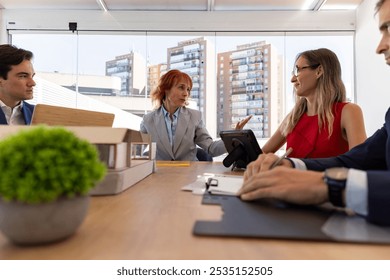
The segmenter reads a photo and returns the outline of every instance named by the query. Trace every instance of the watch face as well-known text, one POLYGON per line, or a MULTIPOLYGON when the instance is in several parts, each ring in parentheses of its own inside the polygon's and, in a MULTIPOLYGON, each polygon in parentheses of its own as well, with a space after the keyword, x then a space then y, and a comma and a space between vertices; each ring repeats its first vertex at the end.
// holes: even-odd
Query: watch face
POLYGON ((348 169, 346 168, 331 168, 326 170, 326 177, 333 178, 331 179, 338 180, 346 180, 348 176, 348 169))

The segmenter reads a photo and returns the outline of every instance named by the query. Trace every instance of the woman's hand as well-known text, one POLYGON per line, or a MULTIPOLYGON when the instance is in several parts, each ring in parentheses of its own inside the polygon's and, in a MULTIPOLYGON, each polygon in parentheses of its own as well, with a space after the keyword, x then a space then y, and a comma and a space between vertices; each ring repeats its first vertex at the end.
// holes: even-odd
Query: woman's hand
POLYGON ((243 128, 252 117, 252 115, 249 116, 243 120, 238 122, 236 125, 235 130, 242 130, 243 128))

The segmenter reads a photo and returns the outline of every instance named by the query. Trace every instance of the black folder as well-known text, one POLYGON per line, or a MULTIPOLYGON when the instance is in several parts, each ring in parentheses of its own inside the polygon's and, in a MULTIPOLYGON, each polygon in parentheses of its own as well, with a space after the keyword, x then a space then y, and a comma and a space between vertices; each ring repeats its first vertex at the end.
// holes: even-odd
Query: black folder
POLYGON ((221 221, 196 221, 193 230, 194 234, 200 236, 214 236, 237 237, 283 239, 328 241, 370 243, 390 243, 390 227, 380 227, 366 222, 364 218, 357 216, 351 216, 344 212, 339 211, 329 207, 306 206, 302 206, 286 203, 272 199, 267 199, 250 202, 246 202, 237 197, 220 195, 204 194, 202 204, 212 204, 221 205, 224 214, 221 221))

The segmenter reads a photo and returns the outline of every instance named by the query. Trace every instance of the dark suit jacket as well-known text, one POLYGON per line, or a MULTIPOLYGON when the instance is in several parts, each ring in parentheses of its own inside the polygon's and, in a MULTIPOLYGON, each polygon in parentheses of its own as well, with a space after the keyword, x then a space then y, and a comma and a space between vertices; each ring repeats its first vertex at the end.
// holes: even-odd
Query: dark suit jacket
POLYGON ((215 157, 227 152, 222 140, 214 141, 206 129, 202 120, 200 111, 182 107, 179 116, 174 141, 174 147, 172 148, 169 142, 168 134, 162 108, 160 108, 149 113, 144 116, 140 126, 140 130, 141 132, 150 134, 152 142, 156 142, 157 149, 156 158, 158 160, 196 161, 197 145, 201 147, 211 155, 215 157))
MULTIPOLYGON (((22 111, 22 112, 24 119, 26 125, 30 125, 32 117, 32 116, 35 106, 23 101, 21 102, 23 102, 22 111)), ((6 125, 8 124, 5 116, 2 110, 0 108, 0 124, 2 125, 6 125)))
POLYGON ((358 169, 367 171, 368 187, 368 215, 367 219, 371 222, 384 225, 390 225, 390 136, 390 109, 386 112, 385 123, 382 128, 377 131, 363 143, 355 147, 346 153, 337 157, 322 159, 303 159, 308 169, 321 171, 331 167, 344 167, 358 169))

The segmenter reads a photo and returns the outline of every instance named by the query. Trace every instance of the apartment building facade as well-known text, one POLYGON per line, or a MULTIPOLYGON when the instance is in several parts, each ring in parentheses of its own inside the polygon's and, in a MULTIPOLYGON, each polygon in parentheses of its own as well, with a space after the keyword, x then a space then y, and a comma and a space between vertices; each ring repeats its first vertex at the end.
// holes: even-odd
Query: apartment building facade
POLYGON ((144 97, 146 93, 146 77, 145 72, 146 66, 146 62, 142 55, 135 52, 131 52, 128 54, 120 55, 115 57, 115 59, 106 62, 106 76, 116 76, 121 78, 121 89, 119 95, 121 96, 144 97))
POLYGON ((281 98, 281 67, 276 49, 270 44, 263 41, 251 43, 237 46, 236 49, 218 54, 217 75, 217 121, 218 133, 223 130, 234 129, 236 123, 249 115, 253 116, 250 122, 246 125, 245 129, 252 129, 257 138, 268 138, 276 128, 281 119, 280 113, 284 111, 283 97, 281 98))
POLYGON ((151 92, 157 87, 158 83, 160 77, 167 72, 167 64, 165 63, 159 63, 161 64, 152 65, 148 66, 147 85, 147 96, 150 97, 151 92))
POLYGON ((177 46, 171 47, 167 49, 167 69, 178 69, 188 74, 191 78, 193 82, 193 87, 191 91, 191 95, 190 100, 192 107, 197 109, 202 112, 203 119, 207 124, 210 134, 215 137, 216 135, 216 104, 215 100, 216 96, 215 91, 215 52, 214 45, 208 40, 203 37, 178 42, 177 46))

